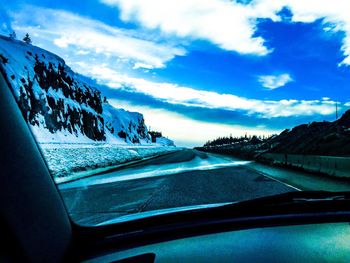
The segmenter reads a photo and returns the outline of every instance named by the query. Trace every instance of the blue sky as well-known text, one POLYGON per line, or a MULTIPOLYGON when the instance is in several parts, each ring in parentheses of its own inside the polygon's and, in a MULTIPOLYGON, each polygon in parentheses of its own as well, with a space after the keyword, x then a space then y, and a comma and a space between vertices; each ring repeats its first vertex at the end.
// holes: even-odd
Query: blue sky
POLYGON ((51 51, 63 57, 72 69, 90 78, 90 83, 98 85, 114 106, 142 112, 150 128, 162 131, 179 145, 191 146, 198 145, 217 136, 252 134, 272 134, 299 124, 315 121, 335 120, 335 102, 339 105, 340 113, 350 107, 350 18, 346 12, 350 7, 348 1, 311 0, 307 1, 295 0, 263 0, 241 1, 210 0, 144 1, 139 0, 37 1, 0 1, 0 33, 7 34, 14 28, 19 38, 29 31, 34 44, 51 51))

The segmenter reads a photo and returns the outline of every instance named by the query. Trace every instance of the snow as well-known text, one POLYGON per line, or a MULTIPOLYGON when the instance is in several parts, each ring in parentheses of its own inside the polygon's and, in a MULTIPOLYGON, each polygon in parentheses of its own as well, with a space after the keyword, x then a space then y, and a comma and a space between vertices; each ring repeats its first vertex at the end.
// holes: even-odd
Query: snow
MULTIPOLYGON (((107 103, 103 103, 103 116, 106 122, 108 123, 110 127, 114 129, 114 134, 119 134, 117 133, 124 130, 128 134, 128 138, 126 138, 126 142, 130 143, 129 138, 139 138, 141 144, 150 144, 151 142, 150 138, 148 134, 147 135, 148 131, 144 123, 143 115, 137 112, 132 112, 119 108, 120 109, 115 108, 107 103), (140 128, 144 128, 145 138, 140 138, 140 128)), ((111 134, 107 135, 110 136, 114 136, 111 134)), ((108 137, 110 141, 112 138, 108 137)))
MULTIPOLYGON (((35 58, 27 53, 29 52, 34 55, 40 53, 45 63, 47 66, 50 62, 55 68, 59 63, 64 64, 64 60, 52 53, 32 45, 26 44, 24 42, 0 36, 0 51, 2 55, 8 59, 8 61, 5 65, 4 69, 7 76, 17 76, 13 79, 11 79, 11 84, 17 97, 21 94, 19 92, 22 85, 21 78, 28 79, 26 78, 34 79, 34 70, 27 70, 34 68, 35 62, 35 58)), ((37 97, 42 91, 37 85, 32 85, 37 97)))
POLYGON ((40 143, 40 147, 47 162, 50 171, 56 183, 60 183, 69 181, 84 177, 124 165, 129 162, 142 160, 146 158, 150 158, 179 150, 177 147, 142 146, 95 143, 78 144, 74 143, 70 144, 66 143, 40 143))
POLYGON ((171 140, 167 138, 163 137, 157 137, 156 140, 156 144, 160 145, 161 146, 175 146, 174 141, 171 140))
POLYGON ((75 143, 79 140, 79 143, 94 143, 94 141, 85 136, 84 136, 78 131, 77 133, 73 134, 65 130, 55 133, 51 133, 48 129, 44 128, 41 123, 41 125, 39 126, 30 126, 31 129, 36 139, 39 143, 75 143))

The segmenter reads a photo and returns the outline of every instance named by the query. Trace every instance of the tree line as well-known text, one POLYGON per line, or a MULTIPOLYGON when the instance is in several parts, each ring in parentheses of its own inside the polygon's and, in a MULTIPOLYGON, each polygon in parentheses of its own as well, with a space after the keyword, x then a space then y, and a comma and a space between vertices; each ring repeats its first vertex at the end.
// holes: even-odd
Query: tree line
MULTIPOLYGON (((27 44, 32 44, 32 41, 30 36, 29 33, 26 33, 22 40, 23 41, 27 44)), ((17 35, 15 31, 13 30, 9 35, 10 38, 13 39, 17 39, 17 35)))
POLYGON ((207 141, 204 145, 204 147, 217 146, 222 145, 226 145, 240 143, 247 143, 256 144, 261 143, 271 138, 273 136, 257 135, 249 135, 245 134, 244 136, 234 137, 232 135, 224 137, 219 137, 215 139, 207 141))

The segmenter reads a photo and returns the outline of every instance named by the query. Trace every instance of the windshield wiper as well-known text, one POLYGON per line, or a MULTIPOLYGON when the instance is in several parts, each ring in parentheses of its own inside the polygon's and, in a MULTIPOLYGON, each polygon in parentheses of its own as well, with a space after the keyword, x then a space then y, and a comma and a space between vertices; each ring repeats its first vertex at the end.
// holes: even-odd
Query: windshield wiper
POLYGON ((232 214, 232 216, 236 214, 243 215, 259 215, 279 213, 306 213, 323 212, 350 211, 350 192, 339 192, 317 191, 301 191, 299 192, 292 192, 250 200, 235 203, 223 206, 215 209, 219 210, 220 209, 226 213, 232 214))
POLYGON ((179 208, 178 212, 175 208, 171 208, 172 212, 166 213, 155 213, 153 216, 151 210, 150 215, 143 218, 136 218, 128 222, 121 222, 116 225, 130 224, 139 224, 136 222, 150 221, 154 220, 162 223, 174 223, 177 217, 180 223, 186 221, 195 221, 229 219, 248 217, 255 217, 277 215, 315 213, 323 213, 346 212, 350 214, 350 192, 307 191, 291 192, 243 201, 239 201, 227 204, 219 205, 208 205, 204 207, 199 205, 189 209, 179 208))

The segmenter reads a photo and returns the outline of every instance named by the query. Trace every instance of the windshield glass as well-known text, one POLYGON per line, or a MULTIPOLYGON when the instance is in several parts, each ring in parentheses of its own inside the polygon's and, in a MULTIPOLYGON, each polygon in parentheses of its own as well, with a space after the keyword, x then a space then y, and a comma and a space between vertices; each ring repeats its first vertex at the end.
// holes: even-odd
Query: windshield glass
POLYGON ((348 191, 350 171, 350 35, 349 2, 334 0, 311 1, 225 0, 148 1, 128 0, 48 1, 0 0, 0 70, 9 83, 22 114, 32 131, 73 220, 80 225, 98 225, 180 210, 210 207, 289 192, 311 190, 348 191))

